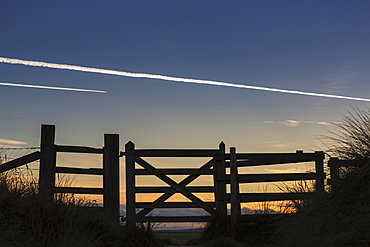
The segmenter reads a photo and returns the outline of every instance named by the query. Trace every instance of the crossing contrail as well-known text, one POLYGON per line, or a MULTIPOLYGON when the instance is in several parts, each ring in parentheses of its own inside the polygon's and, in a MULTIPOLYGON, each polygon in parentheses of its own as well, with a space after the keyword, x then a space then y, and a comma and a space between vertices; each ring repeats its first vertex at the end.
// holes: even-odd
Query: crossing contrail
POLYGON ((122 76, 129 77, 144 78, 164 80, 170 81, 191 83, 212 85, 229 87, 249 89, 284 93, 313 96, 320 97, 343 99, 362 101, 370 101, 370 99, 353 97, 318 93, 290 90, 274 88, 254 86, 224 82, 216 81, 185 78, 153 74, 128 72, 113 70, 96 68, 79 66, 73 65, 52 63, 46 62, 33 61, 10 58, 0 57, 0 63, 16 64, 39 67, 45 67, 50 68, 71 70, 87 72, 106 74, 122 76))
POLYGON ((0 82, 0 86, 7 86, 20 87, 35 88, 44 89, 63 90, 71 91, 86 92, 102 93, 106 93, 106 91, 97 90, 85 89, 74 88, 58 87, 46 86, 36 85, 24 84, 12 83, 4 82, 0 82))

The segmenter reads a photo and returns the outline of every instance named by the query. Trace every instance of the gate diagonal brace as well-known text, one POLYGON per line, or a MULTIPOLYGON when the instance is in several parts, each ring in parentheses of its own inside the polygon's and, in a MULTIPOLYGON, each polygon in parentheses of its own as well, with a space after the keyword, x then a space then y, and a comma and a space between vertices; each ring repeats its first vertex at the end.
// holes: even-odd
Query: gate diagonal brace
MULTIPOLYGON (((195 204, 204 209, 211 214, 215 214, 215 210, 204 203, 204 202, 187 190, 185 186, 193 181, 200 176, 202 172, 209 171, 214 164, 214 160, 213 159, 209 161, 200 168, 199 169, 199 175, 190 175, 184 179, 179 183, 177 183, 167 176, 159 171, 154 167, 140 157, 135 154, 135 161, 142 166, 151 173, 156 176, 182 194, 195 203, 195 204)), ((166 193, 161 196, 154 201, 153 204, 161 204, 170 197, 176 193, 172 192, 170 193, 166 193)), ((140 218, 144 217, 154 209, 154 207, 150 208, 145 208, 138 213, 135 218, 140 218)))
POLYGON ((134 157, 137 158, 137 162, 154 175, 156 176, 169 185, 185 196, 189 199, 193 201, 198 206, 203 208, 210 213, 213 213, 213 209, 204 204, 204 202, 197 197, 192 194, 185 186, 180 185, 166 175, 157 170, 157 169, 144 160, 139 157, 134 157))

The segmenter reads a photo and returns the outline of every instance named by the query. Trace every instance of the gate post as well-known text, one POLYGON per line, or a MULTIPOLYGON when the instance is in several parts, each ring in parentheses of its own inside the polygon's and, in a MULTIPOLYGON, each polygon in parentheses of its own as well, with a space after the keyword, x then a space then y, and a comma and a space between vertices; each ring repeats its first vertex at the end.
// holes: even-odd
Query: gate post
POLYGON ((227 206, 226 185, 225 177, 226 173, 225 154, 225 145, 222 141, 219 146, 219 150, 214 156, 214 179, 215 193, 215 197, 216 213, 221 216, 227 216, 227 206))
POLYGON ((126 225, 132 222, 135 217, 136 213, 136 208, 135 187, 135 158, 134 160, 135 145, 130 141, 125 145, 125 149, 126 171, 126 225))
POLYGON ((231 146, 230 151, 230 176, 231 196, 231 221, 234 226, 236 226, 240 217, 241 213, 240 201, 239 196, 239 183, 237 179, 238 173, 237 161, 236 152, 236 148, 231 146))
POLYGON ((324 179, 325 181, 324 164, 324 153, 321 151, 316 151, 315 153, 318 157, 320 159, 316 159, 315 162, 315 171, 317 175, 316 182, 316 193, 321 194, 323 194, 325 191, 325 187, 324 179))
POLYGON ((54 201, 55 182, 56 164, 56 159, 55 136, 55 125, 41 125, 41 150, 40 157, 39 180, 39 194, 42 199, 43 200, 48 203, 53 203, 54 201))
POLYGON ((119 134, 104 134, 104 141, 103 164, 103 199, 104 209, 107 215, 113 220, 118 223, 119 219, 120 208, 119 191, 119 134))
POLYGON ((338 162, 339 160, 339 158, 335 157, 331 158, 330 159, 328 162, 328 166, 330 167, 330 182, 331 192, 336 191, 338 184, 340 180, 340 167, 338 162))

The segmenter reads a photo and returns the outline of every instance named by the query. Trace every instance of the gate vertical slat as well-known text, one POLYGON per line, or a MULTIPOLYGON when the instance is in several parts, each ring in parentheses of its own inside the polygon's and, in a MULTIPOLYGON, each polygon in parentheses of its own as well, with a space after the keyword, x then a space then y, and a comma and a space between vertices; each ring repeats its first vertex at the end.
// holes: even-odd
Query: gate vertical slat
POLYGON ((335 191, 340 180, 340 171, 339 158, 335 157, 329 159, 328 165, 330 169, 330 180, 331 192, 335 191))
POLYGON ((126 171, 126 217, 127 223, 131 223, 134 219, 136 214, 135 189, 135 161, 134 157, 135 147, 134 143, 130 142, 128 142, 125 146, 126 171))
POLYGON ((317 160, 315 160, 315 171, 317 176, 316 181, 316 193, 321 194, 323 194, 325 191, 325 187, 324 189, 325 184, 324 179, 325 181, 324 164, 324 153, 321 151, 316 151, 315 154, 317 154, 319 156, 317 160))
POLYGON ((241 211, 239 195, 239 184, 237 180, 238 172, 237 162, 236 153, 236 148, 231 146, 230 151, 230 176, 231 196, 231 220, 233 224, 233 225, 237 225, 238 221, 239 220, 241 215, 241 211))
POLYGON ((219 146, 219 151, 215 154, 214 161, 214 176, 215 194, 216 208, 217 214, 225 216, 227 215, 227 207, 226 188, 226 184, 225 177, 226 173, 225 152, 225 145, 222 141, 219 146))

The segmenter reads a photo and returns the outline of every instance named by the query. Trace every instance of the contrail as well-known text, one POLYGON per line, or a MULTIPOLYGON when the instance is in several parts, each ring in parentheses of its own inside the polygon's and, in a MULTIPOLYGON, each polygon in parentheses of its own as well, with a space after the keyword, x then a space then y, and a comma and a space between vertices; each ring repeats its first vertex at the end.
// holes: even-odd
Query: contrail
POLYGON ((87 72, 115 75, 129 77, 146 78, 163 80, 181 82, 200 84, 204 84, 222 86, 229 87, 250 89, 276 92, 294 94, 321 97, 333 98, 353 100, 362 101, 370 101, 370 99, 353 97, 336 95, 317 93, 299 91, 273 88, 255 86, 239 84, 225 82, 206 80, 176 77, 161 75, 141 73, 137 73, 104 69, 72 65, 33 61, 1 57, 0 58, 0 63, 17 64, 31 66, 53 68, 60 69, 73 70, 87 72))
POLYGON ((32 88, 48 89, 59 90, 66 90, 70 91, 87 92, 102 93, 106 93, 106 91, 96 90, 85 89, 73 88, 58 87, 44 86, 38 85, 20 84, 16 83, 0 82, 0 85, 3 86, 23 87, 32 88))

